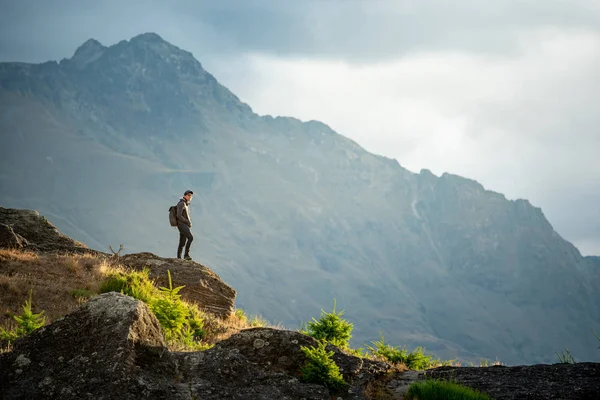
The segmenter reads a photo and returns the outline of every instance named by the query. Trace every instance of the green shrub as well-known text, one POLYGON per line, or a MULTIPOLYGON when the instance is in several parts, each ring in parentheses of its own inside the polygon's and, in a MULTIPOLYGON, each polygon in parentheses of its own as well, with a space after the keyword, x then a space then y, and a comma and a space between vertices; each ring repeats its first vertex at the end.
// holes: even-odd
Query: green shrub
POLYGON ((45 324, 46 319, 44 315, 44 310, 36 314, 32 312, 32 292, 30 289, 29 298, 25 303, 22 314, 13 317, 17 323, 16 328, 10 330, 0 327, 0 341, 8 343, 12 343, 17 339, 28 334, 41 327, 45 324))
POLYGON ((343 310, 336 314, 336 303, 334 298, 334 304, 332 312, 328 313, 321 309, 321 315, 318 321, 313 317, 313 320, 308 322, 308 327, 302 332, 318 340, 324 340, 336 346, 343 348, 347 348, 351 337, 351 332, 353 328, 353 324, 341 318, 344 311, 343 310))
POLYGON ((490 400, 489 396, 476 390, 460 385, 454 382, 429 379, 425 381, 413 383, 408 390, 406 398, 409 400, 413 399, 424 400, 490 400))
POLYGON ((187 324, 191 330, 194 340, 200 340, 206 336, 206 332, 204 328, 204 320, 205 318, 204 313, 199 310, 197 305, 189 303, 184 303, 187 307, 188 311, 187 324))
POLYGON ((170 272, 168 270, 168 277, 169 287, 160 287, 160 295, 152 298, 150 303, 150 307, 165 330, 167 340, 171 340, 181 334, 186 323, 189 312, 187 308, 182 302, 178 293, 184 286, 173 288, 170 272))
POLYGON ((372 353, 373 355, 382 357, 389 362, 394 363, 405 363, 408 357, 408 353, 406 348, 398 349, 398 347, 389 345, 385 343, 383 335, 381 335, 381 340, 371 342, 376 346, 374 347, 368 346, 368 348, 372 353))
POLYGON ((113 271, 104 279, 100 287, 100 293, 104 293, 113 291, 122 293, 130 296, 149 304, 152 299, 156 297, 157 289, 154 285, 154 282, 149 278, 150 271, 147 267, 140 271, 113 271))
POLYGON ((385 343, 383 335, 381 335, 381 340, 372 342, 376 347, 367 346, 374 356, 379 356, 392 363, 404 363, 409 369, 416 370, 422 370, 430 368, 437 364, 442 363, 438 360, 433 360, 432 356, 426 355, 422 352, 425 350, 421 347, 417 347, 413 352, 409 353, 405 347, 400 349, 397 347, 385 343))
POLYGON ((333 351, 326 351, 326 341, 320 340, 317 347, 311 347, 301 346, 301 350, 306 355, 307 359, 304 365, 300 367, 301 379, 305 382, 322 384, 328 387, 328 389, 334 392, 340 391, 346 387, 346 383, 343 379, 338 367, 332 359, 333 351))
POLYGON ((205 335, 203 314, 196 305, 182 301, 179 292, 184 286, 173 288, 170 271, 168 271, 168 279, 169 287, 157 288, 150 279, 149 270, 146 268, 141 271, 115 271, 110 273, 101 284, 100 289, 101 293, 112 291, 120 292, 145 302, 158 319, 164 331, 166 341, 174 347, 192 350, 201 350, 210 347, 200 342, 205 335))
POLYGON ((206 350, 214 346, 206 343, 199 341, 200 337, 196 335, 197 331, 190 327, 190 326, 185 325, 174 344, 178 345, 188 350, 197 351, 206 350))
POLYGON ((426 355, 423 353, 424 349, 423 347, 419 346, 413 352, 409 353, 406 363, 407 367, 414 370, 423 370, 429 368, 433 366, 432 356, 426 355))

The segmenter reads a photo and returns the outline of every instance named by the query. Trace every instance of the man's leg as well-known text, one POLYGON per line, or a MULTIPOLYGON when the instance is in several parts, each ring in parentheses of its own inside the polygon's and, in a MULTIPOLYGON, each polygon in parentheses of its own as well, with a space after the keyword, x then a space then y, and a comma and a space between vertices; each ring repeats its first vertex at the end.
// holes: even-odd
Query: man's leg
MULTIPOLYGON (((180 233, 180 234, 184 239, 183 243, 185 243, 185 248, 184 259, 191 259, 190 255, 189 254, 191 244, 193 240, 193 235, 190 230, 188 226, 184 224, 179 224, 178 226, 180 233)), ((182 242, 180 239, 180 246, 183 247, 182 242)))
POLYGON ((185 248, 184 259, 190 259, 191 261, 191 258, 189 254, 191 244, 194 238, 193 235, 189 229, 188 228, 189 235, 188 233, 186 246, 185 248))
POLYGON ((179 238, 179 242, 177 252, 177 258, 181 259, 182 252, 186 243, 187 237, 185 233, 184 228, 188 227, 182 224, 178 224, 178 229, 180 234, 179 238))

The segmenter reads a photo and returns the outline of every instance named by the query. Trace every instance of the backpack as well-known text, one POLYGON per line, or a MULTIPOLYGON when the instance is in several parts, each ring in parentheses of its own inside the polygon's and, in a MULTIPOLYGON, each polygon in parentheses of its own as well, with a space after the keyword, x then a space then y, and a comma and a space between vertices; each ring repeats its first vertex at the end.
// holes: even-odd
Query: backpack
POLYGON ((171 206, 169 209, 169 221, 171 226, 175 227, 178 225, 177 222, 177 206, 171 206))

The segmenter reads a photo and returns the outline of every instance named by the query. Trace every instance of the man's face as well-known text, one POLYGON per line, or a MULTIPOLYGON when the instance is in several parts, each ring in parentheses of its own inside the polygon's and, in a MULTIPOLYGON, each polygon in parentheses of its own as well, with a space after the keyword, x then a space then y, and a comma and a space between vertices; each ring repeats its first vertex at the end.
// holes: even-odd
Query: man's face
POLYGON ((186 201, 190 202, 192 200, 193 196, 192 194, 188 194, 183 197, 187 200, 186 201))

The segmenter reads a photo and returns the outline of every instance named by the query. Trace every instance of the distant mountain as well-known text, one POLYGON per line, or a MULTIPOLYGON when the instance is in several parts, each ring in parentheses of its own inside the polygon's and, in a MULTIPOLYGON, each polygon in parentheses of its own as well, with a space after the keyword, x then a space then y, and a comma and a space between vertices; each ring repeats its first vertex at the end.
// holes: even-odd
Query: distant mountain
POLYGON ((577 360, 599 360, 600 352, 590 329, 600 330, 600 264, 597 258, 585 257, 554 230, 541 211, 525 200, 511 201, 471 180, 446 173, 439 177, 424 169, 416 175, 394 160, 375 155, 320 122, 258 115, 207 72, 191 54, 168 43, 155 34, 147 33, 109 47, 90 39, 69 59, 39 64, 0 63, 0 204, 7 207, 37 209, 66 234, 100 250, 123 243, 127 252, 150 251, 165 257, 174 256, 178 233, 167 225, 167 210, 188 187, 196 192, 191 209, 196 238, 192 255, 217 273, 239 292, 238 306, 291 328, 332 307, 333 299, 355 325, 352 345, 358 347, 379 339, 380 331, 388 343, 413 347, 421 345, 441 358, 491 358, 510 364, 558 361, 554 353, 568 347, 577 360))

